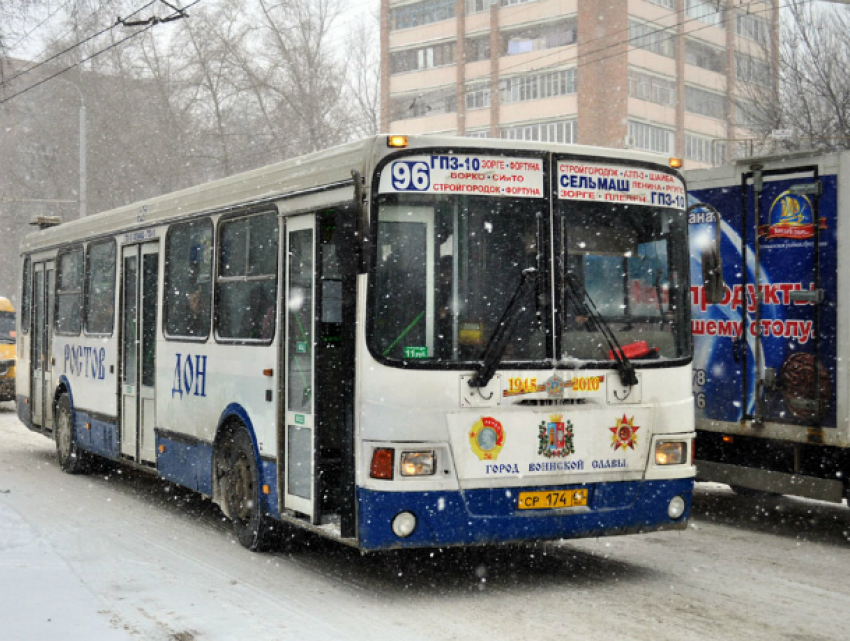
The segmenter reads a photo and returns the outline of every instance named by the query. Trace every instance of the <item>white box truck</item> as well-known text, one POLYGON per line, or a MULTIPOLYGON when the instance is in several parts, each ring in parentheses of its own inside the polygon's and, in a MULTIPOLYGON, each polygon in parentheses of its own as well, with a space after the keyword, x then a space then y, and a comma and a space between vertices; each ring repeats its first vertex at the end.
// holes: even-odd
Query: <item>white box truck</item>
POLYGON ((686 171, 690 199, 692 329, 694 344, 693 387, 696 408, 698 480, 725 482, 737 490, 797 495, 840 502, 850 487, 850 216, 850 151, 834 153, 805 153, 744 160, 714 169, 686 171), (714 246, 718 228, 725 290, 719 303, 710 304, 702 267, 706 247, 714 246))

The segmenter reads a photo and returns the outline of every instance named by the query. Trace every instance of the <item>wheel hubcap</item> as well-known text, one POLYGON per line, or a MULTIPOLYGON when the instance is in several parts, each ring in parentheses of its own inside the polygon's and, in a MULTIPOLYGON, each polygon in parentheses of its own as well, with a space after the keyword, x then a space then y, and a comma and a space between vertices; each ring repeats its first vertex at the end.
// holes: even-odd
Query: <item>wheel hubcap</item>
POLYGON ((61 455, 65 458, 69 456, 71 444, 71 432, 69 416, 64 412, 60 412, 57 428, 57 438, 61 455))
POLYGON ((250 466, 244 454, 241 454, 231 469, 230 479, 233 516, 242 521, 249 521, 253 509, 254 499, 254 485, 252 476, 250 466))

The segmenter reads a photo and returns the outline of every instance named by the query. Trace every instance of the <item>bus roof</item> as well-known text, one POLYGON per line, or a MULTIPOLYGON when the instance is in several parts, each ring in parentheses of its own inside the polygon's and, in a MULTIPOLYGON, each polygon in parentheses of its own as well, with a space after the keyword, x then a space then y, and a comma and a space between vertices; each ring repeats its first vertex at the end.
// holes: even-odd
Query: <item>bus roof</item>
MULTIPOLYGON (((364 175, 383 156, 398 150, 388 148, 385 133, 195 186, 134 203, 26 235, 21 246, 22 254, 93 237, 144 228, 172 219, 282 198, 328 186, 353 184, 352 169, 364 175)), ((482 139, 448 136, 410 135, 407 149, 438 148, 442 149, 465 148, 499 151, 510 150, 536 152, 542 151, 598 157, 602 160, 630 160, 668 166, 665 157, 640 151, 486 138, 482 139)), ((368 181, 364 189, 370 190, 368 181)))
POLYGON ((0 297, 0 312, 13 312, 15 311, 9 299, 5 297, 0 297))

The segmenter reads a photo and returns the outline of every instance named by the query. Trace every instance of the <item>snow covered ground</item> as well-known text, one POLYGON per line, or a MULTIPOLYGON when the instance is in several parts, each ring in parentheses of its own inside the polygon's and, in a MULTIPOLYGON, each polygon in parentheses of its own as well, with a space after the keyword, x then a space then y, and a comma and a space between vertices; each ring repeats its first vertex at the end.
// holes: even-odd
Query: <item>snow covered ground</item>
POLYGON ((27 431, 16 419, 11 404, 0 404, 0 641, 65 639, 156 639, 181 641, 219 639, 466 641, 596 639, 649 640, 724 639, 817 641, 847 638, 850 621, 850 508, 788 497, 758 501, 737 497, 724 486, 698 485, 694 517, 689 531, 489 549, 410 553, 361 557, 358 552, 300 533, 272 554, 251 554, 238 545, 216 507, 197 496, 141 474, 124 471, 75 478, 60 472, 50 440, 27 431))

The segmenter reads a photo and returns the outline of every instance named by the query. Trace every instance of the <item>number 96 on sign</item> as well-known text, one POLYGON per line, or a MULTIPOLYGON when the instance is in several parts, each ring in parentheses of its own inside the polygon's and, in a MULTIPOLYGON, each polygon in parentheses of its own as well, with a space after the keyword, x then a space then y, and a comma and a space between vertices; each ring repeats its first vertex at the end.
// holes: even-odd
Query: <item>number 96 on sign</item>
POLYGON ((419 161, 410 162, 396 161, 392 167, 392 185, 395 190, 402 191, 425 191, 429 189, 430 185, 430 172, 427 163, 419 161))

